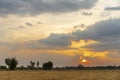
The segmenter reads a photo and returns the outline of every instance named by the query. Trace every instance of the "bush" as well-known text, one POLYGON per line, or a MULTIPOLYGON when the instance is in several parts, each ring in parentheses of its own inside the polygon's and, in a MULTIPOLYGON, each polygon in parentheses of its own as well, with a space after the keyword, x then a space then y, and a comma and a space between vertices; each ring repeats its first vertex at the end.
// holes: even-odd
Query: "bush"
POLYGON ((3 70, 7 69, 7 67, 5 66, 0 66, 0 69, 3 70))
POLYGON ((51 70, 53 68, 53 64, 50 60, 49 62, 43 63, 43 69, 46 70, 51 70))

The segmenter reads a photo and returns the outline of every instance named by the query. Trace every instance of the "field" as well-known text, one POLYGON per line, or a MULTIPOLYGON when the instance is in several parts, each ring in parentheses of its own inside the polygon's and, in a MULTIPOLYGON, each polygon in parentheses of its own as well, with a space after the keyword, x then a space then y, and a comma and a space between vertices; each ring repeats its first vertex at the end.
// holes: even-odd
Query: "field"
POLYGON ((1 71, 0 74, 0 80, 120 80, 120 71, 116 70, 83 70, 75 71, 69 70, 71 71, 1 71))

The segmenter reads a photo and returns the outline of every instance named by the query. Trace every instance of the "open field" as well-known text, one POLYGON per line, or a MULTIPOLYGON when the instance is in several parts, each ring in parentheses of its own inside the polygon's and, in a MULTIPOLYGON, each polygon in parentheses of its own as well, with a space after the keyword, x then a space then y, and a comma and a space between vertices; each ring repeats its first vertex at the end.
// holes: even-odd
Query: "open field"
POLYGON ((84 70, 74 71, 70 70, 72 71, 1 71, 0 74, 0 80, 120 80, 120 71, 114 70, 84 70))

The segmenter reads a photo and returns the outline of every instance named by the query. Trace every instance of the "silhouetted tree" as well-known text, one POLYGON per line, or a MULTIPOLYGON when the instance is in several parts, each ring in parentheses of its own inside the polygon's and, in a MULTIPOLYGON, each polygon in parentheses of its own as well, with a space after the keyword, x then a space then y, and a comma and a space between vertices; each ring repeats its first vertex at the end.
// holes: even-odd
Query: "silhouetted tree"
POLYGON ((39 68, 39 62, 37 62, 36 66, 37 64, 37 68, 39 68))
POLYGON ((4 70, 8 68, 5 66, 0 66, 0 69, 4 70))
POLYGON ((22 70, 25 69, 27 69, 22 65, 18 68, 22 70))
POLYGON ((79 68, 83 68, 84 66, 80 64, 76 67, 79 68))
POLYGON ((34 69, 35 67, 35 62, 31 61, 30 64, 31 69, 34 69))
POLYGON ((43 63, 43 69, 46 70, 51 70, 53 68, 53 64, 50 60, 49 62, 43 63))
POLYGON ((15 57, 11 58, 6 58, 5 61, 6 65, 8 66, 10 70, 15 70, 18 64, 18 62, 15 57))

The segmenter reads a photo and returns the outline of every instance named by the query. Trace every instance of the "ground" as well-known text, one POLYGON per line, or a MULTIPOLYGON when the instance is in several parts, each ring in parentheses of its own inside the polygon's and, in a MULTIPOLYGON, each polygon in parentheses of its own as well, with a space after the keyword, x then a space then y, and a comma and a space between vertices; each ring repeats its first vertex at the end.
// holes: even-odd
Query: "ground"
POLYGON ((0 74, 0 80, 120 80, 120 71, 118 70, 77 70, 79 71, 75 70, 77 71, 73 70, 69 70, 71 71, 1 71, 0 74))

